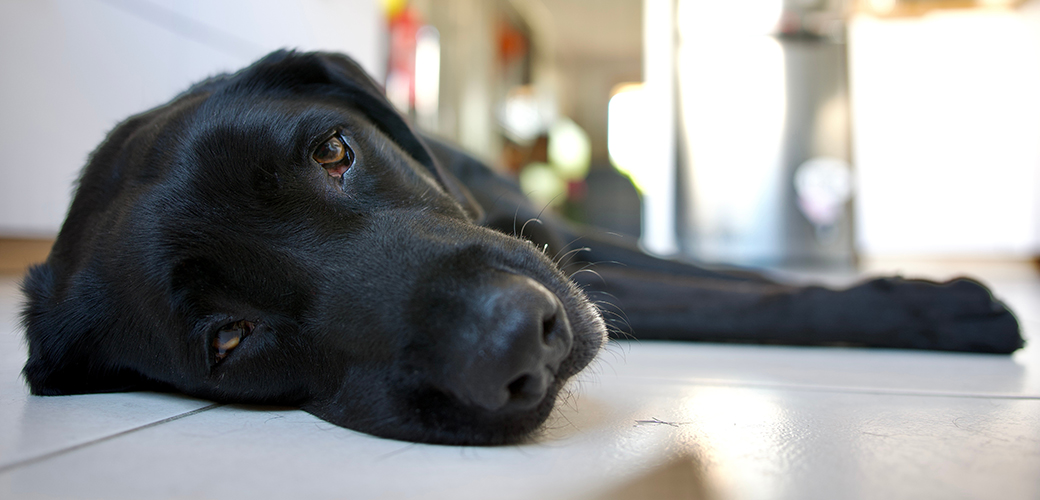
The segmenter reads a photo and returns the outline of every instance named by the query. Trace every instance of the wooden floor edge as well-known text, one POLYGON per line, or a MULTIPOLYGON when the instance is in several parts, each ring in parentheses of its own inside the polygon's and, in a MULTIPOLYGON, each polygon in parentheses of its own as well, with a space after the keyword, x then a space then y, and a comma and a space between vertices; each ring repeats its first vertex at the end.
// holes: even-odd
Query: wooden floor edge
MULTIPOLYGON (((31 265, 44 262, 49 254, 54 242, 53 238, 0 237, 0 275, 23 275, 31 265)), ((925 257, 913 255, 906 256, 876 255, 862 257, 860 264, 861 268, 883 267, 890 263, 914 263, 923 264, 927 263, 952 264, 965 263, 969 264, 1030 265, 1040 273, 1040 255, 1032 257, 1020 256, 980 256, 976 255, 925 257)))
POLYGON ((8 238, 0 237, 0 274, 7 275, 23 275, 31 265, 44 262, 48 255, 54 242, 53 238, 8 238))

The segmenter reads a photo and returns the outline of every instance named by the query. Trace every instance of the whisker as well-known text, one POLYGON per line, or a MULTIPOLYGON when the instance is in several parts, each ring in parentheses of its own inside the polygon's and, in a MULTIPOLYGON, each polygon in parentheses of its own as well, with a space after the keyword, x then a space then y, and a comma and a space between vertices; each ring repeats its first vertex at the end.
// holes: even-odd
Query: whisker
POLYGON ((615 300, 619 300, 618 297, 608 292, 604 291, 598 291, 598 290, 594 292, 606 296, 615 300))
POLYGON ((528 224, 532 222, 536 222, 539 224, 545 225, 544 224, 539 218, 532 218, 527 220, 521 228, 519 237, 523 239, 523 234, 528 224))
MULTIPOLYGON (((598 261, 594 262, 589 262, 585 263, 585 265, 582 269, 598 265, 608 264, 612 264, 617 265, 623 267, 627 267, 626 265, 620 262, 616 261, 598 261)), ((562 266, 561 269, 565 269, 562 266)), ((580 263, 581 261, 577 262, 580 263)))
POLYGON ((605 283, 605 280, 599 272, 592 269, 583 268, 571 274, 570 277, 572 279, 577 275, 581 273, 590 273, 599 278, 605 283))
POLYGON ((536 218, 540 218, 545 211, 556 199, 560 197, 564 193, 560 193, 555 196, 545 204, 536 216, 536 218))
POLYGON ((570 262, 566 264, 560 264, 570 256, 576 256, 576 254, 585 251, 591 251, 591 247, 582 247, 573 249, 565 253, 561 257, 558 253, 559 260, 554 258, 554 263, 559 267, 564 266, 569 264, 570 262))
POLYGON ((631 330, 631 326, 627 318, 622 312, 606 310, 602 310, 601 315, 605 318, 604 320, 608 327, 618 326, 616 327, 624 326, 627 330, 631 330), (621 323, 623 325, 617 325, 617 323, 621 323))
POLYGON ((519 238, 518 233, 517 235, 516 223, 518 216, 519 211, 521 207, 522 206, 518 205, 514 213, 513 224, 513 232, 512 236, 515 237, 519 238))
POLYGON ((579 240, 583 239, 585 237, 583 236, 578 236, 572 240, 562 247, 558 253, 554 256, 552 260, 557 263, 560 256, 560 252, 562 252, 568 248, 573 244, 579 240))

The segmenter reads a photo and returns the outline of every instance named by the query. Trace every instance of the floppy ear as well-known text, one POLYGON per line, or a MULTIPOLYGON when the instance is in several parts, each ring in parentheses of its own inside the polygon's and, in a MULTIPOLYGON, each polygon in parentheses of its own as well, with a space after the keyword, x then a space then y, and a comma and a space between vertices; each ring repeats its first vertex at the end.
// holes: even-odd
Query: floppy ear
POLYGON ((114 365, 105 360, 110 359, 102 351, 101 338, 105 333, 103 304, 99 304, 87 297, 77 297, 66 300, 56 300, 56 278, 50 264, 43 264, 31 268, 22 285, 27 301, 22 318, 30 355, 22 372, 32 393, 38 395, 60 395, 138 390, 163 387, 134 371, 114 365))
POLYGON ((331 81, 351 94, 356 105, 411 156, 430 170, 447 190, 462 206, 472 221, 481 221, 484 217, 484 211, 466 187, 440 164, 420 137, 397 111, 388 100, 382 87, 371 78, 356 62, 344 55, 329 53, 316 53, 329 72, 331 81))

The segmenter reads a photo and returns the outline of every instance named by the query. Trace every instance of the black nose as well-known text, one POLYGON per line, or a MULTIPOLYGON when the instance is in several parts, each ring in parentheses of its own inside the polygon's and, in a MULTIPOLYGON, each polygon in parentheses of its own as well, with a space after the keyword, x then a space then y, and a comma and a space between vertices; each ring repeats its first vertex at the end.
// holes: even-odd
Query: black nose
POLYGON ((456 320, 456 331, 440 346, 446 362, 442 378, 443 389, 452 394, 464 403, 492 411, 512 411, 532 408, 543 400, 561 362, 572 349, 573 334, 560 300, 542 285, 527 277, 497 271, 492 279, 484 281, 468 296, 472 299, 456 320))

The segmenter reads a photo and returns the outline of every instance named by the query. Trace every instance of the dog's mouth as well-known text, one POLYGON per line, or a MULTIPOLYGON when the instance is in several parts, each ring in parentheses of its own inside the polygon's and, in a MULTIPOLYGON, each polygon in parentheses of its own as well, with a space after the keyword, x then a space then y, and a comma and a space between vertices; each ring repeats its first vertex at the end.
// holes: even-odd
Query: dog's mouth
POLYGON ((540 396, 527 400, 522 404, 511 403, 495 410, 466 404, 440 390, 428 388, 414 391, 407 395, 405 401, 408 406, 421 411, 413 411, 415 426, 399 426, 384 436, 393 438, 434 444, 490 446, 522 443, 532 438, 552 411, 565 380, 553 377, 545 388, 538 390, 540 396), (411 434, 417 428, 420 435, 411 434))

